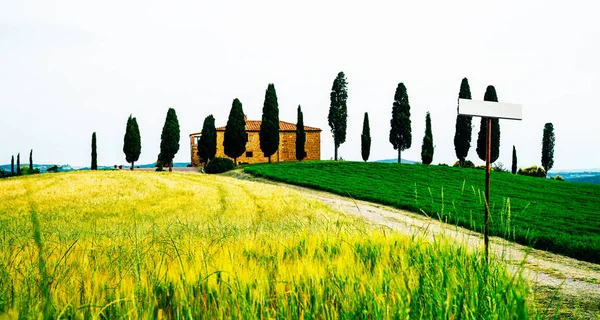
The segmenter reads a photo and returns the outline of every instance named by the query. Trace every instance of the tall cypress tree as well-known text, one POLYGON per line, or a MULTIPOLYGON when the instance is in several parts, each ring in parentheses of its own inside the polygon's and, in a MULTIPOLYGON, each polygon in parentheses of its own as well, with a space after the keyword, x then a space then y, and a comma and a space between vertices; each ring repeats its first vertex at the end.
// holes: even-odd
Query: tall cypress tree
POLYGON ((18 153, 17 158, 16 171, 17 175, 20 175, 21 174, 20 161, 20 153, 18 153))
POLYGON ((14 174, 15 173, 14 162, 14 155, 12 155, 11 158, 11 174, 14 174))
POLYGON ((431 164, 433 159, 434 149, 432 133, 430 113, 427 111, 426 118, 426 123, 425 134, 423 139, 421 155, 422 163, 427 165, 431 164))
POLYGON ((91 159, 91 165, 90 169, 93 170, 97 170, 97 147, 96 136, 96 132, 93 132, 92 137, 92 143, 91 148, 92 146, 91 159))
POLYGON ((207 164, 212 160, 213 160, 216 154, 217 140, 217 135, 215 125, 215 120, 212 114, 204 119, 203 127, 201 132, 201 136, 199 140, 197 153, 199 157, 201 162, 207 164))
POLYGON ((271 156, 279 149, 279 114, 277 96, 274 84, 269 84, 265 94, 265 98, 263 108, 262 120, 259 133, 260 147, 264 154, 269 160, 271 163, 271 156))
POLYGON ((401 151, 411 148, 412 139, 410 113, 410 106, 406 87, 403 83, 399 83, 395 93, 392 112, 391 127, 389 138, 390 143, 392 144, 395 150, 398 150, 398 163, 401 163, 401 151))
POLYGON ((541 159, 542 165, 547 173, 553 167, 554 161, 553 159, 554 153, 555 137, 553 123, 546 123, 544 127, 543 133, 542 148, 542 155, 541 159))
POLYGON ((301 162, 306 156, 305 146, 306 140, 306 135, 304 127, 303 118, 303 114, 301 110, 301 106, 299 104, 297 111, 297 115, 296 136, 296 159, 301 162))
POLYGON ((339 72, 333 83, 330 95, 330 107, 328 117, 329 126, 330 126, 334 141, 335 152, 334 153, 334 159, 338 161, 338 149, 341 144, 345 142, 346 138, 347 120, 347 80, 343 72, 339 72))
POLYGON ((134 162, 138 160, 141 152, 141 139, 139 129, 136 118, 135 118, 131 114, 127 120, 126 131, 124 138, 123 152, 125 153, 127 162, 131 163, 131 170, 134 170, 134 162))
MULTIPOLYGON (((470 147, 471 140, 472 134, 472 116, 457 115, 456 122, 454 141, 455 151, 457 157, 459 161, 459 166, 462 167, 464 166, 464 162, 468 154, 470 147)), ((459 99, 471 99, 471 95, 469 83, 467 78, 463 78, 461 84, 459 94, 459 99)))
POLYGON ((234 159, 234 162, 237 166, 237 158, 245 152, 248 139, 247 133, 245 127, 246 126, 242 104, 239 99, 235 98, 233 101, 226 127, 224 135, 224 142, 223 140, 224 151, 227 156, 234 159))
POLYGON ((370 155, 371 140, 370 131, 370 127, 369 123, 368 112, 365 112, 364 116, 362 133, 361 136, 361 153, 363 161, 367 162, 370 155))
POLYGON ((160 153, 161 160, 162 165, 168 165, 170 173, 172 171, 173 161, 174 157, 178 151, 180 146, 179 144, 180 138, 180 129, 176 112, 173 108, 169 108, 167 114, 165 122, 163 128, 161 136, 160 153))
POLYGON ((31 148, 29 158, 29 169, 31 173, 33 170, 33 165, 32 154, 33 150, 31 148))
POLYGON ((514 145, 513 144, 512 161, 512 165, 511 170, 512 174, 516 174, 517 172, 517 158, 516 149, 514 145))
MULTIPOLYGON (((499 155, 500 141, 500 131, 499 120, 496 118, 492 118, 491 125, 492 123, 491 150, 491 156, 490 163, 494 162, 498 159, 499 155)), ((487 117, 481 117, 480 131, 479 131, 476 151, 480 159, 484 161, 486 160, 487 127, 487 117)), ((490 85, 487 87, 486 92, 484 97, 484 101, 498 102, 496 91, 494 87, 490 85)))

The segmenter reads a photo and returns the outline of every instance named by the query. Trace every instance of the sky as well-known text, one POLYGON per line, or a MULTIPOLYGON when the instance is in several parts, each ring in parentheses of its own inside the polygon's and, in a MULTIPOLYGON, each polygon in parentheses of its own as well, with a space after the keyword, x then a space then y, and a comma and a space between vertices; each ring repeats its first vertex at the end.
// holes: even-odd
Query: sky
MULTIPOLYGON (((361 160, 360 141, 364 111, 369 113, 372 141, 370 160, 396 158, 397 152, 389 142, 390 119, 395 88, 401 81, 407 88, 411 108, 412 146, 401 154, 404 159, 419 161, 427 111, 431 113, 435 150, 433 162, 452 164, 456 159, 453 142, 460 79, 468 77, 473 98, 482 101, 487 85, 494 85, 500 102, 523 104, 523 121, 501 120, 500 162, 510 168, 512 148, 515 144, 520 167, 540 164, 543 127, 548 121, 554 124, 556 138, 554 169, 600 168, 600 137, 598 130, 600 75, 600 3, 594 1, 238 1, 0 1, 0 163, 9 163, 11 155, 21 153, 24 163, 33 148, 35 163, 89 166, 92 132, 97 132, 99 165, 127 164, 122 149, 126 122, 130 113, 138 119, 143 149, 138 163, 153 163, 159 154, 160 136, 168 108, 176 109, 181 131, 180 149, 174 161, 190 162, 189 134, 201 131, 204 118, 213 113, 217 126, 225 125, 234 98, 239 98, 249 119, 260 120, 267 84, 275 83, 281 120, 296 123, 296 107, 301 104, 306 125, 322 128, 321 159, 333 158, 333 141, 327 119, 331 86, 338 72, 343 71, 348 79, 348 126, 346 142, 339 147, 340 156, 347 160, 361 160)), ((467 158, 481 165, 475 151, 480 119, 474 117, 472 145, 467 158)))

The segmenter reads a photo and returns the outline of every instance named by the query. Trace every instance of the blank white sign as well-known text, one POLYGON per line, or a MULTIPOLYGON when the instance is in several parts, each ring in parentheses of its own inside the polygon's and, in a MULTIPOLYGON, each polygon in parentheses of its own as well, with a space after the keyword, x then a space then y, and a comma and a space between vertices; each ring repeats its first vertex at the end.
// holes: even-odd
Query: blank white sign
POLYGON ((459 115, 474 116, 494 118, 505 119, 522 120, 522 105, 518 104, 503 103, 486 101, 479 101, 468 99, 459 99, 458 113, 459 115))

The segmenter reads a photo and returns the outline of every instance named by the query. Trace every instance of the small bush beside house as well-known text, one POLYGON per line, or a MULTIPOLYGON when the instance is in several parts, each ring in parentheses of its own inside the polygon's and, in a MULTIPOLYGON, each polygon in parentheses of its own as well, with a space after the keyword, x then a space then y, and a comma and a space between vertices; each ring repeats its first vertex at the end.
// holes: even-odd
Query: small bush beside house
POLYGON ((211 161, 208 163, 205 169, 205 172, 210 174, 214 174, 221 173, 231 170, 235 167, 233 161, 227 158, 216 157, 211 161))
POLYGON ((546 177, 546 172, 542 167, 538 167, 534 165, 524 169, 520 168, 517 173, 520 175, 530 176, 535 177, 539 177, 543 178, 546 177))
MULTIPOLYGON (((475 168, 475 166, 473 162, 469 160, 465 160, 464 163, 463 168, 475 168)), ((459 161, 457 161, 451 166, 454 167, 459 167, 459 161)))

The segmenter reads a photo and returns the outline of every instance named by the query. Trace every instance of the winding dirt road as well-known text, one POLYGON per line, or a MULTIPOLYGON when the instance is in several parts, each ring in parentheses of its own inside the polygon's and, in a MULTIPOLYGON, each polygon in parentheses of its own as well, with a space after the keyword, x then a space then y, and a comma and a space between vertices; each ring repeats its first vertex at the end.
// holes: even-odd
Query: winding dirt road
MULTIPOLYGON (((586 319, 600 319, 600 265, 586 262, 516 244, 497 237, 490 237, 490 252, 507 264, 511 272, 523 271, 523 276, 531 281, 536 299, 543 306, 548 306, 548 313, 554 313, 556 302, 560 301, 560 318, 574 316, 586 319)), ((307 196, 321 201, 329 205, 343 214, 350 214, 361 218, 372 224, 387 228, 410 235, 420 232, 428 236, 442 235, 456 239, 458 243, 463 243, 474 249, 483 245, 483 236, 478 233, 417 214, 377 204, 356 200, 306 188, 271 181, 255 177, 236 170, 225 175, 239 179, 250 180, 261 183, 274 184, 297 190, 307 196)))

